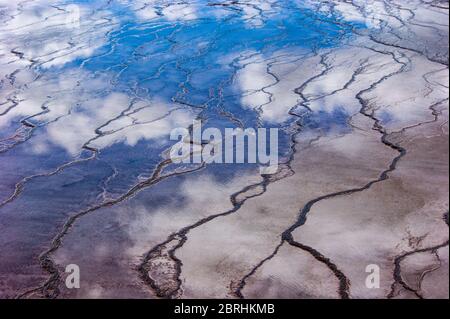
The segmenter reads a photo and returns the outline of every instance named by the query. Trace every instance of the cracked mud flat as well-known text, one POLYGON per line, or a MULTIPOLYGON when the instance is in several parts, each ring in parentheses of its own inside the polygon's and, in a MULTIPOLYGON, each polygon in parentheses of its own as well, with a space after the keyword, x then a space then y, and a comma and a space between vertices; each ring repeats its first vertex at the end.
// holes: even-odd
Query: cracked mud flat
POLYGON ((199 1, 0 1, 0 298, 432 298, 448 298, 449 183, 448 174, 448 1, 421 0, 347 1, 288 1, 281 0, 199 1), (258 166, 250 164, 229 165, 209 164, 176 165, 167 158, 171 129, 190 126, 198 118, 207 127, 227 128, 280 127, 280 167, 275 175, 261 175, 258 166), (81 288, 73 290, 65 288, 65 266, 77 263, 81 271, 81 288), (380 266, 380 289, 367 289, 367 265, 380 266))

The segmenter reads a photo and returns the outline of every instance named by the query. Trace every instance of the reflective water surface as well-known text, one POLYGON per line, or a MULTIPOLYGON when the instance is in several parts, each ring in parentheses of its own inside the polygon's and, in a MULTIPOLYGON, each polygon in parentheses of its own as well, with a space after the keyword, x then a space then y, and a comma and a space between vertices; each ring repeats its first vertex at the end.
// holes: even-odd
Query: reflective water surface
MULTIPOLYGON (((445 148, 448 137, 448 1, 308 1, 268 0, 223 1, 190 0, 176 2, 160 0, 146 1, 0 1, 0 297, 46 298, 267 297, 287 298, 392 297, 435 297, 448 294, 448 288, 415 288, 415 283, 400 284, 394 275, 404 253, 444 250, 435 257, 442 263, 448 262, 448 246, 442 244, 449 231, 441 217, 448 209, 445 148), (172 164, 168 158, 171 130, 190 127, 195 120, 201 120, 205 128, 279 128, 280 164, 277 174, 261 176, 258 164, 172 164), (390 273, 379 291, 364 290, 364 268, 374 262, 390 273), (316 204, 368 191, 376 192, 368 199, 348 198, 341 217, 338 203, 322 209, 332 215, 311 214, 316 204), (81 289, 71 290, 64 285, 64 270, 67 264, 79 264, 82 275, 81 289), (387 180, 403 186, 387 191, 372 189, 387 180), (370 240, 384 242, 376 247, 361 245, 370 240), (367 202, 367 214, 360 213, 359 202, 367 202), (369 206, 397 217, 374 213, 369 206), (297 254, 299 260, 292 265, 289 256, 297 254), (318 216, 308 225, 306 215, 318 216), (416 173, 420 183, 409 180, 416 173), (347 243, 336 248, 331 242, 347 243)), ((418 265, 433 263, 437 260, 408 261, 407 270, 416 274, 418 265)), ((448 273, 436 275, 437 280, 448 277, 448 273)))

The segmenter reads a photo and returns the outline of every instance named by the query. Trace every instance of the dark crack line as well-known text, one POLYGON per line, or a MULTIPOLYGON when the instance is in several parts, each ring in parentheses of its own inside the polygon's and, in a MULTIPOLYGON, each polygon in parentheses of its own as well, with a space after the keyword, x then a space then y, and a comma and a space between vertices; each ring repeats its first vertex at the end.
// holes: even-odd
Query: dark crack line
MULTIPOLYGON (((182 283, 180 279, 182 265, 182 261, 176 257, 176 251, 182 247, 187 240, 187 234, 192 230, 217 218, 224 217, 236 213, 244 205, 247 200, 261 196, 267 191, 268 186, 272 183, 277 181, 277 179, 263 174, 263 182, 248 186, 242 190, 232 195, 230 199, 233 205, 232 209, 226 212, 220 214, 212 215, 190 226, 184 228, 178 232, 170 235, 166 241, 152 248, 144 257, 137 269, 142 280, 155 291, 157 296, 163 298, 174 298, 181 288, 182 283), (177 282, 175 289, 168 291, 163 287, 159 286, 154 279, 149 276, 150 269, 148 263, 154 258, 162 255, 163 250, 167 245, 174 241, 178 241, 178 244, 168 251, 168 255, 175 263, 175 267, 176 273, 173 280, 177 282), (241 201, 237 200, 238 196, 258 187, 262 187, 263 191, 258 194, 247 197, 241 201)), ((291 136, 291 155, 287 162, 284 164, 292 174, 294 173, 290 165, 295 155, 297 142, 295 137, 300 133, 303 116, 293 112, 299 106, 295 106, 288 114, 298 119, 293 125, 297 128, 291 136)), ((306 83, 309 83, 315 79, 327 73, 331 68, 326 63, 326 59, 329 53, 322 55, 320 63, 324 66, 324 70, 320 74, 309 79, 306 83)), ((296 92, 300 92, 306 85, 297 89, 296 92)), ((305 103, 302 103, 301 106, 309 110, 305 103)), ((281 179, 285 178, 287 176, 282 176, 281 179)), ((278 78, 274 78, 278 81, 278 78)))
MULTIPOLYGON (((402 274, 402 269, 401 264, 406 258, 416 254, 423 253, 431 253, 436 255, 438 260, 441 262, 440 258, 437 252, 440 249, 449 246, 449 239, 447 241, 439 245, 427 248, 419 249, 414 250, 403 254, 395 258, 394 263, 394 268, 393 277, 394 281, 391 286, 391 290, 388 296, 388 299, 393 299, 396 295, 396 285, 399 284, 406 290, 413 293, 416 297, 420 299, 424 299, 423 295, 420 293, 420 289, 421 283, 426 274, 436 270, 440 268, 440 267, 428 271, 421 276, 418 289, 415 289, 409 286, 404 280, 402 274)), ((449 225, 448 218, 448 211, 443 215, 443 219, 447 226, 449 225)))
POLYGON ((317 260, 322 263, 330 269, 339 281, 339 289, 338 289, 341 299, 350 299, 349 291, 350 285, 350 281, 342 271, 328 258, 323 255, 315 249, 309 246, 296 242, 293 238, 291 233, 290 238, 285 239, 290 245, 296 247, 309 253, 317 260))
POLYGON ((78 219, 86 215, 102 208, 114 206, 134 196, 139 192, 160 182, 166 179, 177 176, 192 173, 200 170, 204 168, 204 164, 196 168, 182 172, 175 172, 165 175, 161 175, 164 169, 172 163, 171 160, 165 160, 158 165, 150 178, 136 185, 127 192, 116 199, 109 200, 99 205, 94 206, 86 210, 80 212, 70 217, 66 222, 60 231, 53 240, 50 248, 40 255, 39 258, 41 268, 47 272, 50 276, 48 280, 40 287, 34 288, 18 295, 18 299, 24 298, 35 292, 40 291, 46 298, 55 299, 59 294, 59 288, 58 288, 61 278, 58 268, 54 261, 51 259, 51 255, 61 246, 63 238, 78 219))
MULTIPOLYGON (((405 71, 408 66, 408 64, 399 60, 394 53, 384 53, 391 55, 394 61, 402 66, 398 70, 382 77, 381 79, 375 82, 368 88, 359 92, 355 97, 361 105, 360 114, 370 119, 374 122, 373 129, 382 135, 381 140, 383 144, 399 153, 393 160, 387 169, 380 174, 379 178, 370 182, 362 187, 333 193, 319 197, 307 203, 300 212, 297 222, 282 234, 282 241, 287 242, 293 246, 297 247, 301 245, 317 259, 327 265, 333 272, 340 282, 339 291, 341 298, 349 298, 350 294, 349 292, 350 282, 342 272, 327 258, 323 256, 312 248, 294 241, 292 233, 306 223, 308 214, 315 205, 320 202, 337 197, 346 196, 365 191, 369 189, 374 185, 385 181, 389 179, 389 174, 395 171, 398 163, 407 153, 406 149, 388 140, 390 135, 382 126, 379 119, 375 117, 374 111, 370 112, 370 107, 368 102, 362 97, 367 93, 375 89, 380 84, 388 79, 405 71)), ((305 84, 296 91, 303 99, 303 104, 307 104, 307 100, 303 94, 298 93, 308 85, 305 84)), ((244 285, 240 287, 240 291, 245 287, 245 281, 244 285)), ((264 262, 257 265, 258 269, 264 262)))

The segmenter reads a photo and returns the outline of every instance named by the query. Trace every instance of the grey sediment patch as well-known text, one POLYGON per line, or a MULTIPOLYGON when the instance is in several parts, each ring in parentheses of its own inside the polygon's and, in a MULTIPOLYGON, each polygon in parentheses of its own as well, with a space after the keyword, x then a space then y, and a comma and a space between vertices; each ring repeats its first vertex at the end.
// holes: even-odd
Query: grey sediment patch
MULTIPOLYGON (((339 295, 344 299, 350 296, 349 290, 350 286, 350 282, 347 278, 330 259, 322 255, 311 247, 306 246, 293 240, 292 233, 306 223, 308 214, 312 210, 313 206, 322 201, 342 196, 346 196, 362 192, 369 189, 374 185, 389 179, 389 174, 395 171, 398 163, 407 153, 406 149, 388 140, 390 135, 382 126, 379 119, 375 117, 374 112, 369 112, 369 106, 363 95, 375 89, 380 84, 391 77, 401 73, 407 68, 407 63, 401 61, 396 57, 394 53, 384 53, 391 55, 395 62, 401 65, 400 69, 396 71, 384 76, 379 80, 375 82, 368 88, 360 91, 355 97, 361 105, 359 113, 373 121, 373 129, 382 135, 381 142, 388 147, 398 152, 398 156, 394 158, 388 168, 380 174, 379 178, 368 183, 362 187, 346 190, 322 196, 312 200, 303 207, 296 222, 282 234, 282 241, 287 242, 293 246, 300 248, 312 254, 318 260, 326 264, 333 272, 339 281, 339 295)), ((298 93, 307 85, 304 84, 296 93, 300 95, 304 101, 304 105, 307 101, 304 96, 298 93)), ((245 280, 239 288, 241 292, 245 285, 245 280)), ((264 262, 257 265, 258 269, 264 262)), ((269 257, 272 259, 276 252, 269 257)), ((255 273, 253 269, 251 273, 255 273)))
MULTIPOLYGON (((411 287, 404 280, 402 276, 402 268, 401 264, 406 258, 416 254, 425 253, 431 253, 436 254, 437 259, 440 260, 439 256, 436 252, 440 249, 449 246, 449 239, 447 241, 439 245, 427 248, 418 249, 408 252, 396 257, 394 261, 394 268, 393 277, 394 281, 391 286, 391 290, 388 296, 389 299, 395 298, 396 294, 396 285, 398 284, 406 290, 413 293, 416 297, 420 299, 424 299, 423 295, 418 290, 411 287)), ((443 214, 443 219, 447 226, 449 225, 449 211, 443 214)))
POLYGON ((204 164, 193 169, 182 172, 175 172, 165 175, 161 175, 164 169, 172 163, 171 160, 165 160, 158 165, 150 178, 136 185, 125 194, 121 195, 119 198, 107 201, 101 204, 80 212, 70 217, 66 222, 60 231, 53 240, 49 249, 42 253, 39 257, 41 268, 47 272, 50 276, 48 280, 40 287, 34 288, 18 295, 16 298, 20 299, 25 298, 31 294, 38 292, 42 293, 46 298, 55 299, 59 294, 59 286, 61 278, 58 268, 51 258, 51 256, 60 246, 64 237, 78 219, 88 214, 105 207, 111 207, 128 199, 144 189, 152 186, 168 178, 195 172, 204 168, 204 164))
MULTIPOLYGON (((268 186, 272 183, 285 178, 290 174, 285 175, 282 169, 277 173, 281 176, 273 176, 263 175, 263 182, 248 186, 230 197, 233 208, 226 212, 210 216, 169 236, 167 240, 151 249, 144 257, 141 264, 138 267, 138 271, 142 280, 155 291, 158 297, 165 298, 174 298, 181 288, 182 283, 180 279, 181 269, 183 264, 181 260, 176 257, 176 251, 182 247, 188 239, 187 235, 190 231, 215 219, 233 214, 239 211, 246 201, 253 198, 261 196, 266 193, 268 186), (168 250, 167 255, 175 265, 175 274, 171 280, 176 282, 173 289, 168 289, 164 286, 158 285, 155 279, 149 276, 150 267, 148 266, 151 259, 160 258, 163 254, 163 248, 173 241, 178 241, 178 244, 168 250), (238 197, 253 189, 259 188, 263 188, 261 192, 247 197, 239 201, 238 197)), ((296 151, 296 138, 302 129, 302 121, 305 114, 298 114, 294 111, 299 107, 297 105, 289 111, 290 115, 298 119, 292 124, 294 131, 291 135, 290 155, 286 163, 280 165, 286 167, 291 174, 295 174, 290 165, 294 158, 296 151)), ((315 79, 327 73, 331 69, 326 63, 327 53, 322 55, 320 63, 324 66, 324 70, 319 74, 307 80, 304 85, 297 89, 299 93, 309 83, 315 79)), ((239 285, 238 290, 231 291, 238 296, 243 297, 240 292, 246 283, 244 279, 239 285)), ((305 108, 309 111, 311 111, 303 101, 300 106, 305 108)), ((269 72, 275 78, 277 82, 280 80, 269 72)), ((277 251, 282 245, 282 243, 277 247, 277 251)), ((253 272, 259 267, 257 265, 253 272)), ((265 263, 262 261, 259 266, 265 263)), ((266 70, 268 72, 269 66, 266 70)), ((272 257, 276 255, 275 252, 272 257)), ((275 85, 276 83, 269 86, 275 85)))

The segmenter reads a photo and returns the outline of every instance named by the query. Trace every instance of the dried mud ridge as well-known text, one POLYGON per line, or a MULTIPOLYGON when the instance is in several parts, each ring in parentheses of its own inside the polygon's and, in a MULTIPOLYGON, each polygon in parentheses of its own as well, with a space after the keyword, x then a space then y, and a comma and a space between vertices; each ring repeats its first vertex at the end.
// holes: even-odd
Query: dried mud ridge
MULTIPOLYGON (((389 179, 389 174, 395 170, 398 163, 406 154, 406 150, 400 146, 392 143, 388 139, 388 135, 380 124, 380 120, 375 117, 369 110, 368 104, 363 97, 363 95, 373 90, 378 85, 387 79, 404 71, 408 64, 398 61, 394 54, 391 54, 394 60, 403 66, 399 70, 383 77, 378 81, 373 83, 368 89, 360 91, 355 97, 360 103, 362 107, 360 113, 366 117, 370 118, 374 123, 373 129, 379 132, 382 136, 382 143, 400 153, 391 163, 388 169, 382 172, 378 179, 372 181, 362 187, 346 190, 322 196, 314 199, 307 203, 302 209, 299 215, 298 221, 282 234, 282 244, 285 242, 292 246, 300 249, 312 255, 318 261, 324 264, 329 268, 339 281, 339 294, 342 299, 348 299, 350 296, 349 290, 350 286, 350 281, 340 269, 329 259, 313 248, 297 242, 294 239, 292 233, 306 223, 308 214, 315 205, 320 202, 337 197, 350 195, 368 190, 374 185, 389 179)), ((241 282, 236 291, 236 295, 242 298, 244 297, 242 292, 245 287, 247 279, 251 276, 247 275, 241 282)), ((256 266, 249 274, 253 274, 266 262, 275 257, 280 247, 277 247, 274 253, 256 266)))
POLYGON ((101 208, 113 206, 133 197, 137 193, 162 181, 168 178, 184 174, 192 173, 200 170, 204 168, 204 165, 200 165, 199 167, 181 172, 174 172, 166 174, 162 174, 165 168, 172 163, 169 159, 160 163, 152 175, 149 179, 138 184, 131 189, 125 194, 116 199, 110 200, 81 212, 69 218, 61 230, 54 239, 51 246, 48 250, 41 254, 39 258, 41 266, 44 270, 50 274, 49 279, 40 287, 34 288, 19 295, 17 298, 23 298, 33 293, 38 292, 42 293, 47 298, 56 298, 59 294, 59 288, 61 277, 57 266, 51 258, 51 255, 60 247, 63 238, 78 219, 101 208))
MULTIPOLYGON (((369 34, 361 33, 350 25, 345 26, 353 30, 356 36, 366 37, 379 46, 383 47, 385 51, 369 47, 363 47, 378 54, 389 55, 400 66, 399 70, 386 75, 355 95, 361 106, 360 114, 374 122, 373 129, 380 134, 382 143, 387 147, 398 152, 398 156, 393 159, 388 168, 380 173, 379 177, 363 186, 322 196, 311 200, 300 211, 297 220, 280 235, 280 241, 273 253, 260 261, 237 283, 231 283, 231 295, 240 298, 244 298, 247 281, 266 263, 275 257, 283 245, 288 244, 311 255, 319 262, 327 266, 339 281, 338 293, 342 299, 351 298, 350 281, 334 262, 314 248, 296 241, 292 233, 304 225, 310 212, 317 203, 334 198, 366 191, 374 185, 388 180, 390 174, 394 172, 399 162, 407 153, 406 149, 390 140, 391 136, 430 122, 423 122, 416 125, 404 128, 399 132, 387 132, 365 98, 366 94, 388 79, 407 70, 409 62, 403 51, 414 52, 448 69, 448 53, 431 52, 426 48, 415 48, 399 34, 395 34, 396 41, 385 40, 382 35, 396 33, 387 26, 382 26, 380 31, 369 34)), ((286 162, 282 164, 279 172, 272 176, 262 176, 262 181, 245 187, 229 197, 233 208, 225 212, 213 214, 168 236, 165 241, 149 249, 136 269, 141 279, 159 298, 176 298, 181 295, 183 287, 180 279, 183 263, 175 254, 186 242, 191 231, 214 220, 238 213, 248 200, 264 195, 271 184, 296 174, 291 165, 297 151, 296 139, 302 131, 303 121, 312 111, 307 104, 312 101, 303 93, 310 83, 321 78, 333 70, 333 66, 327 60, 333 49, 326 53, 320 55, 321 59, 322 72, 310 78, 294 91, 302 101, 288 113, 296 120, 287 128, 292 132, 291 137, 290 153, 286 162)), ((53 240, 49 248, 40 255, 39 260, 42 269, 49 274, 48 280, 40 286, 19 294, 18 298, 41 296, 47 298, 57 298, 60 292, 61 277, 59 268, 52 259, 52 255, 59 249, 66 234, 79 219, 102 208, 116 205, 130 199, 143 190, 153 186, 166 179, 184 174, 189 174, 204 169, 205 164, 181 172, 175 171, 164 174, 171 164, 170 160, 162 160, 155 169, 151 177, 137 184, 116 199, 106 200, 99 204, 75 213, 67 220, 53 240)), ((117 130, 106 132, 102 130, 112 122, 126 115, 133 108, 131 103, 122 113, 106 122, 95 130, 96 136, 85 143, 82 149, 91 156, 67 162, 48 172, 26 177, 17 183, 10 197, 0 202, 0 210, 18 198, 28 183, 32 180, 58 175, 67 168, 89 161, 96 160, 99 151, 91 145, 97 139, 117 132, 117 130)), ((12 136, 0 140, 0 154, 5 153, 26 142, 32 137, 35 130, 43 128, 51 122, 40 125, 34 124, 32 119, 52 111, 45 102, 38 113, 23 119, 20 126, 12 136)), ((448 246, 448 241, 440 245, 409 252, 395 258, 392 291, 388 297, 394 297, 394 284, 398 284, 422 299, 420 292, 408 286, 402 278, 401 264, 404 259, 415 254, 429 252, 434 253, 441 248, 448 246)), ((393 11, 387 16, 406 26, 413 21, 416 13, 392 1, 382 2, 387 9, 393 11), (408 12, 409 16, 406 22, 395 15, 399 11, 408 12)), ((185 71, 186 79, 180 86, 180 94, 172 98, 173 102, 196 109, 202 110, 206 106, 190 104, 182 98, 189 93, 187 87, 190 80, 190 71, 182 69, 183 57, 178 57, 175 62, 179 71, 185 71)), ((264 11, 257 5, 239 1, 216 1, 206 4, 210 6, 220 6, 235 11, 242 12, 244 7, 252 7, 264 18, 264 11)), ((238 71, 251 63, 238 65, 238 62, 248 59, 253 55, 241 56, 233 61, 234 73, 230 79, 217 88, 220 97, 216 104, 223 103, 222 89, 233 82, 238 71)), ((336 2, 344 2, 350 4, 363 16, 368 17, 365 5, 352 1, 332 1, 325 3, 318 3, 316 7, 326 6, 335 13, 336 2)), ((266 72, 274 79, 273 83, 258 90, 269 96, 269 103, 273 101, 273 96, 267 89, 281 82, 270 68, 279 61, 275 60, 267 64, 266 72)), ((29 58, 18 47, 10 51, 21 60, 27 61, 31 70, 43 62, 29 58)), ((349 88, 366 69, 362 64, 354 73, 350 81, 344 84, 342 88, 327 95, 331 96, 349 88)), ((0 116, 5 116, 19 105, 20 101, 13 96, 0 106, 11 104, 4 109, 0 109, 0 116)), ((422 5, 448 11, 448 1, 421 1, 422 5)), ((244 127, 242 121, 234 115, 224 110, 220 114, 223 118, 244 127)), ((12 86, 19 69, 6 76, 12 86)), ((437 122, 440 114, 435 108, 436 104, 429 107, 437 122)), ((265 103, 254 109, 263 116, 265 103)), ((178 44, 170 34, 168 38, 174 47, 178 44)), ((151 77, 160 78, 159 70, 151 77)), ((432 24, 426 26, 440 33, 432 24)), ((160 10, 171 4, 161 4, 160 10)), ((103 8, 108 8, 111 3, 107 2, 103 8)), ((444 218, 448 225, 448 212, 444 218)), ((200 52, 193 58, 201 58, 200 52)), ((274 1, 274 6, 283 4, 274 1)), ((198 118, 205 116, 202 111, 198 118)), ((17 15, 21 14, 20 6, 17 15)), ((344 25, 344 21, 337 22, 344 25)))
MULTIPOLYGON (((287 243, 310 254, 318 261, 326 265, 339 281, 339 294, 342 299, 350 299, 350 281, 340 269, 328 258, 313 248, 297 242, 293 238, 292 233, 306 223, 307 216, 315 204, 332 198, 350 195, 368 190, 374 185, 389 179, 389 174, 395 171, 398 163, 407 153, 406 149, 389 141, 389 135, 380 124, 380 120, 376 118, 370 110, 368 104, 363 95, 373 90, 380 84, 391 77, 400 74, 408 67, 407 63, 401 61, 391 52, 378 52, 384 54, 389 54, 401 66, 399 70, 387 75, 375 82, 367 89, 360 91, 355 97, 360 103, 362 107, 360 113, 374 122, 373 129, 381 134, 381 140, 383 144, 399 153, 392 161, 389 167, 380 174, 379 178, 370 182, 362 187, 342 191, 319 197, 310 201, 301 211, 297 222, 282 234, 282 240, 273 253, 260 262, 242 279, 232 293, 239 298, 244 298, 243 290, 248 279, 261 267, 267 262, 275 257, 283 244, 287 243)), ((143 279, 156 293, 158 297, 167 298, 175 298, 180 295, 180 289, 182 289, 182 283, 180 279, 183 262, 176 257, 176 251, 180 249, 188 239, 187 236, 190 231, 214 219, 236 213, 247 200, 264 194, 271 181, 266 179, 262 183, 250 186, 250 188, 262 186, 263 190, 260 194, 251 196, 240 202, 235 202, 236 195, 245 194, 248 188, 232 196, 233 209, 224 213, 211 216, 183 229, 179 232, 171 235, 165 242, 151 249, 138 269, 143 279), (170 280, 159 284, 148 274, 153 270, 149 265, 153 259, 165 258, 168 263, 174 263, 170 280)), ((307 100, 302 93, 309 83, 327 74, 332 68, 326 64, 327 53, 321 57, 321 64, 325 67, 322 72, 307 81, 295 91, 304 100, 300 105, 310 111, 307 105, 307 100)), ((432 122, 437 121, 439 113, 433 109, 434 105, 430 107, 435 117, 434 120, 417 124, 407 128, 403 128, 402 132, 406 130, 432 122)), ((288 165, 295 155, 295 137, 298 132, 293 135, 293 145, 291 158, 288 165)), ((354 82, 358 74, 354 74, 350 82, 354 82)), ((301 119, 296 124, 301 128, 301 119)), ((289 176, 296 173, 291 169, 289 176)), ((295 116, 294 110, 291 110, 291 115, 295 116)), ((361 68, 356 71, 361 74, 361 68)), ((236 286, 232 282, 231 287, 236 286)))
MULTIPOLYGON (((397 294, 396 293, 396 285, 398 284, 405 290, 413 293, 416 297, 420 299, 424 299, 424 297, 420 291, 421 284, 426 275, 441 268, 442 266, 442 262, 437 251, 450 245, 448 240, 443 243, 432 247, 414 250, 403 254, 395 258, 394 279, 395 280, 392 284, 391 291, 388 296, 389 299, 395 298, 397 294), (405 282, 402 276, 402 262, 407 258, 416 254, 420 254, 423 253, 430 253, 434 254, 440 265, 439 267, 425 271, 420 278, 419 284, 419 288, 415 289, 409 285, 405 282)), ((448 211, 443 215, 443 219, 448 227, 449 223, 448 211)))

